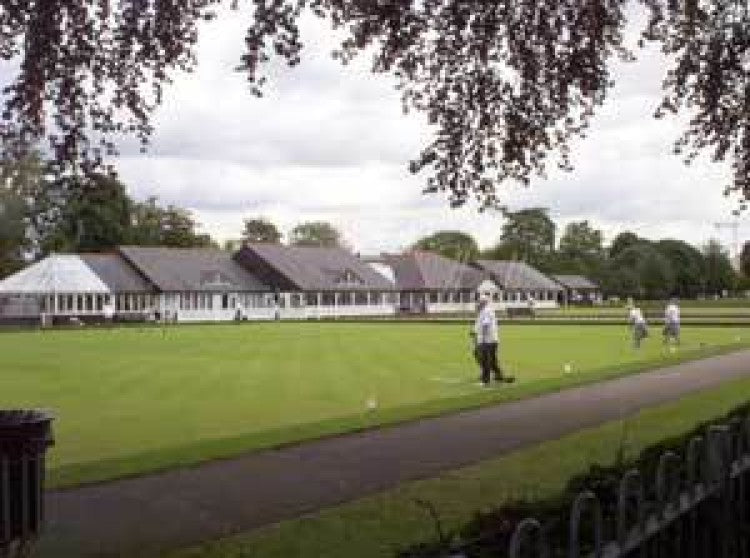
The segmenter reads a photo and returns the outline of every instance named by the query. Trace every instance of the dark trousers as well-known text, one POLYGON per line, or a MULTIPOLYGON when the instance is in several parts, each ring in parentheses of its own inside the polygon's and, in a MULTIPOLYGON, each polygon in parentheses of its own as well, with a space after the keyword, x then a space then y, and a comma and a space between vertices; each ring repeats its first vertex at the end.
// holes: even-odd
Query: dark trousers
POLYGON ((499 380, 503 377, 497 362, 498 343, 481 343, 476 346, 476 357, 481 369, 481 381, 484 383, 489 383, 492 376, 494 375, 495 380, 499 380))

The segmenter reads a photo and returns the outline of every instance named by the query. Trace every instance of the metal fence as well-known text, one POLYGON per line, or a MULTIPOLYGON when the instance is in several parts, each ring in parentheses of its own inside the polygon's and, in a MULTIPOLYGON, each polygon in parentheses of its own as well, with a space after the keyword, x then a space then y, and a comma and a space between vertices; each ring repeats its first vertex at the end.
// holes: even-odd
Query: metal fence
MULTIPOLYGON (((642 473, 636 469, 629 470, 620 478, 618 492, 604 501, 591 491, 582 492, 574 499, 567 519, 566 540, 560 540, 560 535, 552 536, 550 527, 532 518, 525 519, 517 525, 511 538, 508 553, 511 558, 593 557, 598 558, 647 557, 703 557, 730 558, 750 556, 750 440, 750 417, 710 428, 705 433, 690 440, 682 457, 670 450, 660 455, 653 484, 647 492, 642 473)), ((453 556, 466 556, 462 551, 453 556)))

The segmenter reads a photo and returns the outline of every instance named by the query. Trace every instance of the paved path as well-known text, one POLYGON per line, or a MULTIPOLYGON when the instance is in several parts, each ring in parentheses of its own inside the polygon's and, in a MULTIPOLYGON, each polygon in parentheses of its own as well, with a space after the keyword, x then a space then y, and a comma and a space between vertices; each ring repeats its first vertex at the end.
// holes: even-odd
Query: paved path
POLYGON ((34 557, 132 556, 139 553, 191 545, 300 515, 386 489, 406 481, 428 477, 533 444, 629 415, 644 407, 656 405, 740 377, 750 377, 750 350, 576 388, 512 403, 362 433, 321 440, 279 450, 259 452, 229 461, 213 462, 200 467, 49 494, 47 500, 48 526, 34 557))

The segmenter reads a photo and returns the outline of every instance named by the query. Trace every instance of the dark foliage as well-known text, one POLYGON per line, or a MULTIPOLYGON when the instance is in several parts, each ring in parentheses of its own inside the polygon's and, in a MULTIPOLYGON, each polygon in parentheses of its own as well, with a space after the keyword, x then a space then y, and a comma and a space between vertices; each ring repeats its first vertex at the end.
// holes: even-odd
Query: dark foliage
MULTIPOLYGON (((460 548, 469 558, 504 556, 516 525, 526 517, 533 517, 540 521, 547 536, 554 548, 553 556, 567 556, 567 548, 563 542, 567 540, 568 530, 567 520, 571 505, 577 494, 586 490, 594 492, 602 505, 605 533, 612 538, 616 531, 616 523, 619 482, 625 471, 637 467, 642 475, 647 514, 656 511, 653 504, 656 500, 656 472, 660 457, 666 450, 684 456, 689 439, 704 435, 710 425, 718 423, 729 423, 734 419, 746 417, 750 411, 750 405, 745 404, 730 412, 724 419, 702 424, 686 434, 662 441, 647 448, 637 457, 627 456, 621 447, 621 452, 615 463, 609 466, 592 465, 587 472, 569 480, 562 494, 541 501, 515 501, 494 510, 477 513, 474 519, 457 532, 441 537, 449 540, 427 542, 399 552, 400 558, 441 558, 451 555, 450 550, 460 548)), ((681 466, 679 473, 682 483, 686 480, 687 472, 681 466)), ((591 533, 584 533, 583 540, 592 540, 591 533)))
MULTIPOLYGON (((527 184, 535 174, 544 175, 551 153, 563 169, 571 168, 569 140, 585 134, 592 117, 613 86, 609 68, 615 58, 630 59, 632 54, 622 42, 627 16, 643 8, 648 15, 642 41, 659 44, 672 65, 664 79, 664 97, 655 114, 680 113, 691 116, 685 134, 676 142, 675 151, 690 161, 701 151, 732 162, 733 181, 725 187, 746 199, 750 196, 750 14, 746 3, 733 0, 529 0, 488 2, 484 0, 251 0, 254 8, 238 70, 245 72, 255 94, 260 95, 264 84, 263 65, 277 55, 293 66, 299 63, 302 44, 298 25, 302 14, 312 12, 346 34, 335 56, 345 63, 362 51, 373 52, 372 71, 396 76, 405 108, 425 113, 436 135, 411 164, 413 172, 427 170, 427 192, 444 192, 454 206, 474 198, 484 207, 500 206, 499 184, 509 179, 527 184)), ((223 0, 2 0, 0 7, 0 58, 18 63, 18 73, 4 90, 3 132, 18 150, 46 137, 61 168, 74 164, 87 173, 115 150, 111 139, 119 133, 134 135, 145 145, 152 131, 150 117, 174 71, 192 71, 200 21, 213 18, 213 8, 223 0)))
POLYGON ((412 249, 428 251, 436 253, 448 258, 465 263, 471 262, 477 259, 480 253, 478 245, 475 239, 469 234, 459 231, 439 231, 428 236, 419 239, 412 247, 412 249))

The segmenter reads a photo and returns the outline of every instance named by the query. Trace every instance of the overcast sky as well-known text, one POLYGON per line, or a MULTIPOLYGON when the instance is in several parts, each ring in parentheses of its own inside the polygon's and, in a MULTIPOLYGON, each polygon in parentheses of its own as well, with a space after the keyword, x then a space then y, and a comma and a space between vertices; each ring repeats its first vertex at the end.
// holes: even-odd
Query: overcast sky
MULTIPOLYGON (((239 59, 245 23, 236 13, 205 25, 199 44, 199 68, 194 74, 177 77, 155 119, 156 130, 150 150, 145 156, 126 148, 117 165, 132 194, 139 199, 151 195, 193 210, 203 229, 219 240, 238 238, 243 218, 262 215, 272 219, 285 234, 299 221, 328 220, 338 227, 355 250, 368 253, 401 249, 423 235, 442 229, 461 229, 474 235, 482 247, 494 244, 503 222, 498 214, 478 213, 474 205, 451 210, 443 197, 420 194, 425 178, 408 174, 407 163, 430 138, 420 115, 404 116, 390 77, 369 74, 366 59, 344 68, 330 58, 325 29, 318 23, 305 26, 306 45, 302 64, 293 70, 274 68, 265 99, 252 98, 242 75, 232 72, 239 59)), ((680 128, 678 122, 656 121, 651 116, 659 98, 659 86, 663 68, 657 56, 642 55, 639 62, 618 67, 616 91, 596 119, 589 138, 575 142, 573 173, 552 173, 548 180, 535 180, 529 189, 503 184, 503 200, 512 208, 547 206, 561 230, 567 221, 587 219, 604 231, 608 240, 625 228, 651 238, 676 237, 698 244, 714 236, 729 244, 730 231, 716 231, 714 222, 730 220, 736 201, 722 197, 722 186, 727 183, 726 166, 703 161, 687 168, 670 150, 680 128)), ((742 217, 741 240, 750 231, 742 217)))

